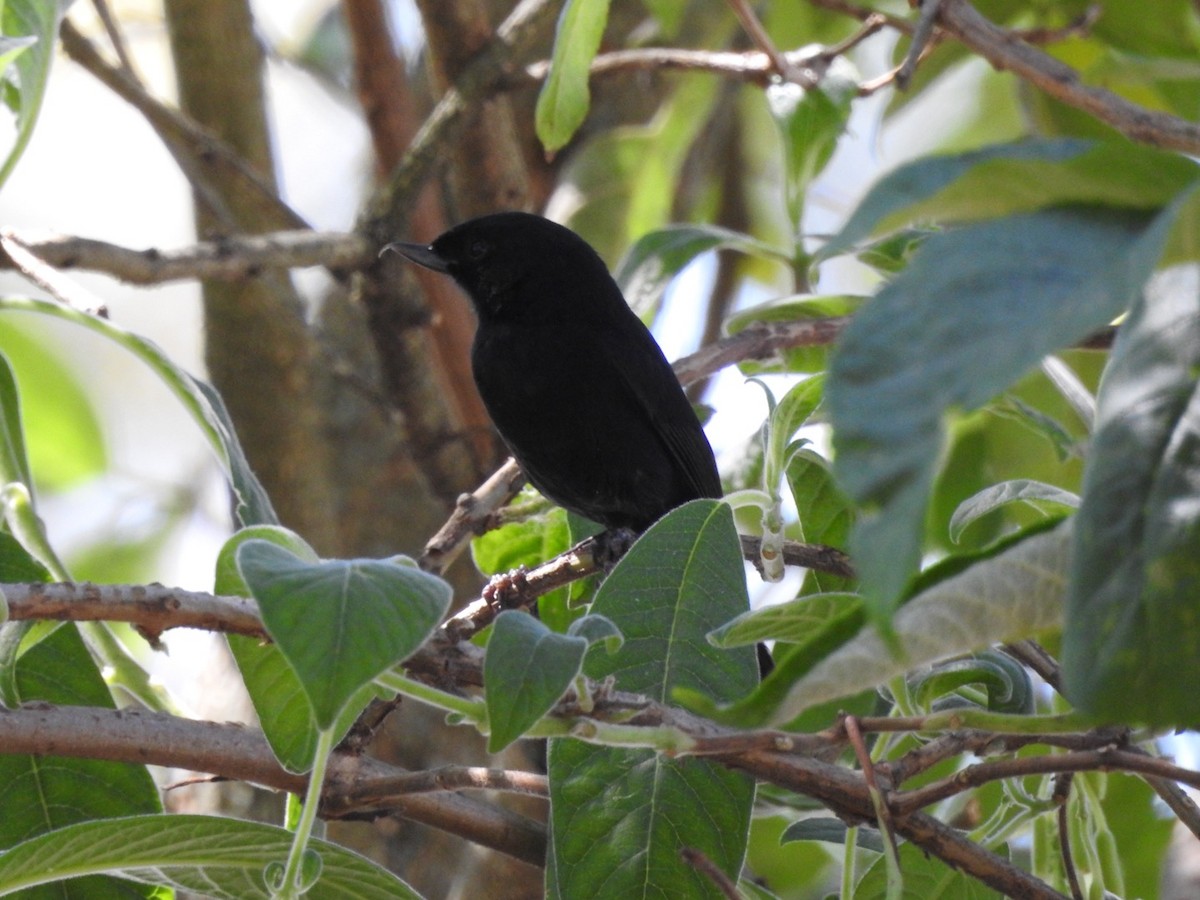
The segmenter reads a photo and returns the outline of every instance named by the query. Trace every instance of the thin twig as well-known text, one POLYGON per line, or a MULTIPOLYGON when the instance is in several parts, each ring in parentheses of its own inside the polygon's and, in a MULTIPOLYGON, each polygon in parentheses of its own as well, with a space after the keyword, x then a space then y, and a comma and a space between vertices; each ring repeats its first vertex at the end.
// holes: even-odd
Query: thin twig
MULTIPOLYGON (((146 286, 185 280, 237 281, 254 277, 269 269, 286 269, 323 266, 336 275, 348 270, 361 269, 373 263, 378 253, 363 237, 352 234, 298 230, 255 235, 233 235, 214 241, 206 241, 175 249, 133 249, 94 239, 64 236, 35 239, 9 232, 29 252, 56 268, 95 271, 110 275, 126 283, 146 286)), ((5 268, 6 260, 0 256, 0 268, 5 268)))
POLYGON ((1004 651, 1031 669, 1057 692, 1062 693, 1061 678, 1061 669, 1057 661, 1040 644, 1033 640, 1023 640, 1008 644, 1003 647, 1004 651))
POLYGON ((64 20, 60 28, 61 45, 68 56, 138 110, 153 128, 205 201, 232 231, 240 230, 231 212, 219 198, 219 192, 208 187, 210 182, 230 184, 230 190, 242 191, 246 197, 255 199, 261 210, 260 223, 273 223, 273 227, 290 229, 309 228, 308 223, 283 202, 252 168, 224 142, 189 118, 150 95, 139 82, 122 69, 111 65, 69 20, 64 20))
POLYGON ((1125 749, 1104 748, 1095 750, 1077 751, 1053 755, 1021 757, 980 763, 964 768, 949 777, 909 791, 893 793, 891 798, 893 812, 900 815, 926 806, 988 782, 1031 775, 1106 769, 1173 779, 1195 788, 1200 788, 1200 773, 1185 769, 1160 758, 1140 755, 1125 749))
POLYGON ((941 0, 938 21, 939 25, 970 49, 986 59, 997 69, 1012 72, 1061 102, 1080 110, 1109 125, 1133 140, 1193 155, 1200 155, 1200 125, 1169 114, 1141 107, 1106 89, 1084 84, 1077 71, 990 22, 965 0, 941 0))
POLYGON ((710 880, 721 894, 728 900, 743 900, 738 890, 736 883, 700 850, 690 847, 683 847, 680 851, 681 858, 700 873, 710 880))
POLYGON ((92 5, 101 21, 122 69, 133 79, 140 81, 135 69, 123 36, 106 0, 92 0, 92 5))
POLYGON ((744 30, 756 47, 770 59, 773 74, 780 79, 809 87, 814 86, 817 80, 812 73, 796 66, 776 47, 747 0, 727 0, 728 4, 733 10, 744 30))
POLYGON ((898 866, 898 847, 893 819, 889 805, 886 786, 881 786, 876 776, 875 767, 858 725, 856 716, 844 716, 842 723, 858 763, 876 815, 876 823, 883 838, 887 842, 889 859, 898 866))
POLYGON ((916 69, 918 63, 935 40, 935 24, 940 0, 923 0, 919 7, 918 20, 912 33, 911 42, 904 60, 895 74, 895 82, 901 90, 906 89, 916 69))
POLYGON ((1070 833, 1070 825, 1068 811, 1069 796, 1074 774, 1067 771, 1055 777, 1051 800, 1057 807, 1056 813, 1061 857, 1071 891, 1073 900, 1084 900, 1071 850, 1070 833))

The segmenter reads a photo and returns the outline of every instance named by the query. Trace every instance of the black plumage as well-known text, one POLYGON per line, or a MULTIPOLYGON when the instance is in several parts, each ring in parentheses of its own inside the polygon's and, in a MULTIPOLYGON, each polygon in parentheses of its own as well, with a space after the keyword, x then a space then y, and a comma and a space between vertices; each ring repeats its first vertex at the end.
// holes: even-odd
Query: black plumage
POLYGON ((509 211, 473 219, 448 230, 428 246, 398 242, 390 247, 416 263, 452 276, 471 298, 479 319, 471 356, 474 378, 496 428, 534 486, 553 501, 608 528, 628 528, 640 532, 670 510, 694 498, 721 496, 721 485, 711 449, 699 421, 654 337, 628 306, 602 260, 588 244, 570 230, 539 216, 509 211))

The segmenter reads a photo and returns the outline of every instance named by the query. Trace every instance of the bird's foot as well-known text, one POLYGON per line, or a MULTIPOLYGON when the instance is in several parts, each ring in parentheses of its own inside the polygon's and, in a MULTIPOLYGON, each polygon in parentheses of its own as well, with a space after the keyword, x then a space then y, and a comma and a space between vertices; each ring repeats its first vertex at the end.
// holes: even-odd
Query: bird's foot
POLYGON ((526 605, 529 586, 527 567, 521 566, 513 570, 493 576, 484 587, 481 593, 482 598, 490 605, 503 609, 517 608, 526 605))
POLYGON ((630 549, 638 537, 638 533, 628 528, 614 528, 595 536, 595 544, 593 554, 593 558, 598 568, 607 574, 630 549))

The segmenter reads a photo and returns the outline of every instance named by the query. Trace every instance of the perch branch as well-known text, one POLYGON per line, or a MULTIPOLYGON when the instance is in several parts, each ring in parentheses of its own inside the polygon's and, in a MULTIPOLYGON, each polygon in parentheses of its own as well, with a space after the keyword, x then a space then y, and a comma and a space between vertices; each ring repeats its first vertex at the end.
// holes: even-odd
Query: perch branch
MULTIPOLYGON (((233 724, 191 720, 140 710, 111 710, 36 703, 13 709, 0 708, 0 730, 4 735, 4 754, 58 755, 180 768, 258 784, 303 796, 307 782, 306 775, 288 772, 280 766, 262 734, 255 729, 233 724)), ((389 812, 450 832, 535 865, 543 864, 545 849, 545 827, 512 812, 454 793, 468 784, 424 793, 385 791, 386 786, 400 784, 411 773, 367 757, 334 752, 329 764, 321 814, 336 819, 359 809, 360 796, 389 796, 389 812)), ((499 787, 499 779, 491 777, 487 788, 499 787)))

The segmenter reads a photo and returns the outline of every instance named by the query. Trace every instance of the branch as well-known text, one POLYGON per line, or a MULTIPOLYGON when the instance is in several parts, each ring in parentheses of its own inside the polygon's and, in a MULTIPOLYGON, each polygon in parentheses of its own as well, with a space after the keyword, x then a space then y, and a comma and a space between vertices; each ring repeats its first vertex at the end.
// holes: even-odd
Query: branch
MULTIPOLYGON (((848 822, 871 822, 876 817, 869 795, 860 773, 811 758, 761 751, 752 751, 719 759, 729 765, 747 772, 757 778, 811 797, 848 822)), ((1046 900, 1062 900, 1062 895, 1048 887, 1045 883, 1006 860, 971 841, 953 828, 922 812, 894 817, 895 831, 925 851, 1008 896, 1046 900)))
POLYGON ((1032 775, 1098 770, 1115 770, 1173 780, 1194 788, 1200 788, 1200 773, 1185 769, 1167 760, 1112 746, 1102 748, 1058 754, 1014 758, 980 763, 966 767, 949 777, 909 791, 893 793, 889 799, 893 811, 902 814, 920 809, 968 789, 993 781, 1032 775))
POLYGON ((238 230, 236 217, 220 198, 222 192, 215 186, 223 184, 235 185, 245 202, 252 201, 258 211, 257 222, 273 222, 276 228, 306 228, 307 222, 280 200, 275 191, 225 142, 190 118, 164 104, 147 92, 128 70, 110 65, 83 34, 68 20, 64 19, 60 28, 61 45, 69 57, 139 111, 153 128, 212 211, 233 231, 238 230))
MULTIPOLYGON (((180 768, 263 785, 303 796, 307 782, 306 775, 287 772, 277 762, 261 731, 240 725, 191 720, 134 709, 118 710, 36 704, 13 709, 0 708, 0 730, 4 735, 4 754, 57 755, 180 768)), ((391 789, 412 773, 367 757, 335 752, 329 763, 321 813, 326 818, 344 817, 359 810, 365 797, 388 797, 389 812, 444 830, 535 865, 543 865, 545 850, 545 827, 520 815, 453 793, 467 784, 434 793, 397 792, 391 789)), ((491 777, 485 787, 500 788, 499 778, 491 777)))
POLYGON ((152 640, 171 628, 187 627, 264 639, 269 639, 255 601, 248 598, 201 593, 155 584, 145 586, 103 585, 86 582, 63 582, 59 583, 0 584, 0 592, 7 604, 9 618, 14 620, 97 621, 117 621, 134 625, 152 640))
MULTIPOLYGON (((571 697, 559 704, 553 714, 570 734, 604 741, 615 724, 628 745, 661 748, 664 732, 671 732, 677 752, 702 755, 779 786, 812 797, 849 822, 875 819, 869 788, 861 773, 830 761, 845 744, 844 730, 835 728, 816 734, 791 734, 771 731, 737 732, 683 710, 662 705, 639 696, 609 690, 594 693, 595 705, 586 716, 571 697)), ((5 752, 64 755, 187 768, 294 792, 302 791, 305 777, 281 770, 260 733, 244 726, 191 721, 156 713, 35 705, 0 711, 5 752)), ((541 796, 546 788, 542 776, 472 767, 453 767, 413 773, 343 750, 332 757, 322 808, 323 816, 360 818, 393 811, 537 864, 544 850, 544 831, 526 819, 447 792, 465 789, 497 789, 541 796)), ((971 876, 1010 896, 1049 898, 1060 897, 1040 881, 918 809, 943 797, 937 786, 954 783, 953 794, 980 780, 979 772, 1004 778, 1051 772, 1119 769, 1197 784, 1200 776, 1163 760, 1111 745, 1101 749, 980 764, 934 785, 912 791, 891 793, 888 799, 895 832, 971 876)), ((1094 741, 1100 734, 1074 736, 1094 741)))
POLYGON ((1146 109, 1106 89, 1084 84, 1077 71, 990 22, 965 0, 943 0, 939 8, 938 24, 970 49, 986 59, 998 70, 1007 70, 1028 81, 1059 101, 1088 113, 1133 140, 1193 155, 1200 155, 1200 125, 1169 114, 1146 109))
POLYGON ((421 186, 442 160, 448 142, 454 139, 473 105, 502 87, 516 59, 532 47, 557 15, 557 5, 549 0, 522 0, 496 30, 496 39, 467 66, 425 120, 404 157, 391 173, 385 186, 374 197, 365 212, 358 230, 368 235, 380 246, 407 232, 408 212, 421 186))
MULTIPOLYGON (((359 235, 301 230, 254 235, 238 235, 169 250, 151 248, 137 250, 102 241, 80 237, 60 236, 42 239, 19 238, 22 245, 45 262, 58 269, 81 269, 104 273, 130 284, 151 285, 187 279, 233 281, 254 277, 266 269, 284 269, 323 266, 334 272, 361 269, 374 263, 378 251, 359 235)), ((12 262, 0 255, 0 268, 12 268, 12 262)))

